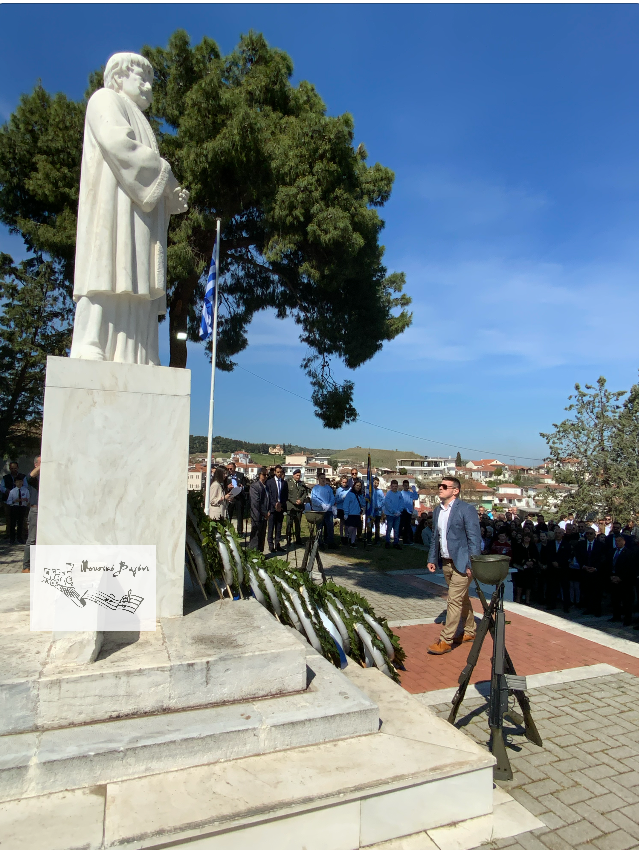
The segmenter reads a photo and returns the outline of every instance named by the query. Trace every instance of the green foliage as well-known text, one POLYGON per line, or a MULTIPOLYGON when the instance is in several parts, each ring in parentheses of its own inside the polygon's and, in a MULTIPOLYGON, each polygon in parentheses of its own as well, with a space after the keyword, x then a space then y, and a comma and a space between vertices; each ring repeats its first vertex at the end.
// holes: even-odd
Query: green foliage
MULTIPOLYGON (((198 340, 199 309, 218 216, 222 219, 221 293, 217 366, 231 371, 234 356, 247 347, 247 329, 255 313, 272 307, 280 319, 292 316, 310 353, 303 360, 311 381, 316 412, 328 428, 355 420, 352 383, 335 384, 325 366, 334 357, 351 370, 365 363, 412 322, 402 273, 387 274, 379 241, 383 223, 376 209, 388 201, 395 175, 378 163, 368 166, 365 146, 353 147, 353 120, 350 115, 328 116, 323 102, 309 81, 291 85, 292 60, 285 52, 269 47, 263 36, 251 31, 228 56, 222 56, 215 42, 207 37, 193 47, 185 31, 177 29, 166 46, 142 49, 155 69, 154 98, 150 119, 158 134, 161 151, 191 195, 189 213, 171 220, 168 251, 168 301, 172 366, 186 366, 186 342, 176 338, 179 331, 186 331, 191 340, 198 340)), ((39 83, 31 94, 22 96, 19 106, 0 131, 0 220, 22 236, 29 251, 44 253, 57 262, 67 284, 72 281, 85 100, 75 103, 61 94, 51 96, 39 83)), ((102 71, 92 73, 86 98, 102 84, 102 71)))
POLYGON ((327 602, 331 602, 338 610, 350 637, 351 657, 364 665, 365 657, 362 642, 354 628, 360 622, 386 662, 391 676, 395 681, 400 681, 395 666, 402 668, 405 656, 399 641, 383 618, 377 617, 365 598, 330 581, 322 585, 315 585, 308 571, 295 569, 289 562, 278 558, 266 558, 258 551, 242 549, 236 532, 230 523, 213 521, 204 515, 202 493, 191 491, 188 495, 188 504, 201 538, 203 553, 209 574, 208 588, 214 593, 213 578, 224 584, 224 576, 219 548, 221 541, 216 538, 219 533, 233 565, 233 557, 226 536, 229 532, 235 540, 243 566, 244 580, 240 587, 237 570, 233 567, 233 594, 246 597, 251 594, 249 575, 250 568, 263 595, 267 609, 276 615, 264 581, 259 574, 259 569, 264 570, 271 578, 281 610, 278 616, 284 624, 297 628, 292 600, 282 581, 299 596, 299 602, 320 643, 323 655, 336 666, 340 667, 340 657, 332 637, 317 612, 321 610, 328 616, 327 602), (380 625, 392 643, 395 654, 394 665, 388 658, 383 642, 361 615, 363 610, 380 625))
POLYGON ((61 279, 61 273, 54 263, 43 261, 36 257, 15 265, 9 255, 0 253, 0 300, 2 307, 0 314, 0 456, 39 449, 46 360, 48 355, 65 356, 69 348, 73 306, 61 279))
POLYGON ((575 384, 575 393, 569 397, 569 405, 565 408, 572 416, 553 426, 554 430, 548 434, 542 433, 548 444, 550 457, 554 467, 554 477, 557 482, 571 485, 572 490, 562 502, 562 510, 571 511, 580 516, 585 516, 593 511, 608 512, 623 520, 636 511, 638 506, 636 496, 639 480, 636 455, 632 455, 633 435, 637 428, 637 393, 634 386, 624 404, 620 403, 626 391, 608 391, 605 378, 600 376, 596 386, 575 384), (563 466, 562 462, 572 458, 578 462, 563 466))
POLYGON ((400 469, 399 467, 398 473, 399 475, 403 475, 403 476, 407 475, 407 472, 406 468, 402 467, 400 469))
POLYGON ((460 467, 464 465, 463 461, 462 460, 460 452, 458 451, 456 455, 456 458, 455 463, 456 467, 460 467))

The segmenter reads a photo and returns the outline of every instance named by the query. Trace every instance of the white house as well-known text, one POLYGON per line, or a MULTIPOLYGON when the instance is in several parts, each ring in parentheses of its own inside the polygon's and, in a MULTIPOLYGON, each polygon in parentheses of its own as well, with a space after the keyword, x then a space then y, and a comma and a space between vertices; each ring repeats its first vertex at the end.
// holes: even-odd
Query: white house
POLYGON ((312 462, 314 460, 312 457, 299 453, 301 454, 286 455, 285 461, 286 465, 289 465, 297 467, 304 467, 308 462, 312 462))
POLYGON ((445 475, 455 475, 455 459, 448 457, 427 457, 417 458, 398 459, 396 462, 396 470, 405 469, 408 475, 424 478, 431 477, 439 477, 445 475))
POLYGON ((206 466, 199 464, 195 464, 188 467, 187 486, 187 490, 192 491, 200 491, 205 487, 206 473, 206 466))
POLYGON ((232 453, 230 460, 237 463, 250 463, 251 459, 250 453, 244 450, 237 450, 232 453))

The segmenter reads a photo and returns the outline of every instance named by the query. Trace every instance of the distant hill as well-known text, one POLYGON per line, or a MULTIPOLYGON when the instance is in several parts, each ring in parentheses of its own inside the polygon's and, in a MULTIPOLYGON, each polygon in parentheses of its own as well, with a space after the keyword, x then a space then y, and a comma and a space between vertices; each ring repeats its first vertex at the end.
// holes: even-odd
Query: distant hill
MULTIPOLYGON (((407 450, 386 450, 371 448, 370 450, 372 466, 377 467, 395 469, 397 458, 418 458, 423 456, 407 450)), ((331 453, 331 459, 335 459, 341 462, 344 461, 348 464, 357 463, 367 463, 369 448, 354 447, 352 448, 341 449, 331 453)))
MULTIPOLYGON (((215 436, 213 440, 213 456, 229 457, 234 450, 243 449, 249 452, 255 461, 270 464, 281 461, 281 456, 268 456, 269 443, 254 443, 225 437, 215 436)), ((327 456, 336 463, 353 464, 366 464, 369 450, 358 446, 344 449, 336 449, 305 447, 290 444, 282 444, 286 454, 304 453, 310 455, 327 456)), ((371 462, 374 467, 395 469, 397 458, 418 458, 423 456, 407 450, 386 450, 370 448, 371 462)), ((207 447, 207 437, 190 435, 190 454, 205 454, 207 447)))

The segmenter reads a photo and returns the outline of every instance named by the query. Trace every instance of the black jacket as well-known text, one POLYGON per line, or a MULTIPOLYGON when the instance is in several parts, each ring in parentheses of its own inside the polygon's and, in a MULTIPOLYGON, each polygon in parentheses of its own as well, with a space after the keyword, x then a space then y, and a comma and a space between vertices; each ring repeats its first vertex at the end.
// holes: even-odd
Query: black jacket
POLYGON ((608 566, 608 572, 610 576, 616 575, 620 577, 624 583, 632 584, 635 581, 637 573, 637 566, 636 553, 626 546, 623 547, 615 561, 614 554, 618 550, 615 550, 609 553, 608 566))
POLYGON ((557 563, 559 569, 568 569, 573 553, 572 546, 564 536, 558 549, 557 550, 556 541, 550 541, 545 548, 544 557, 544 563, 551 569, 557 569, 552 566, 553 562, 557 563))
POLYGON ((281 512, 285 511, 288 499, 289 489, 287 481, 284 478, 280 479, 281 488, 280 489, 280 496, 278 500, 277 478, 273 477, 266 481, 266 487, 269 495, 271 510, 275 510, 275 506, 279 499, 281 506, 281 512))
POLYGON ((249 492, 250 494, 250 508, 251 518, 253 522, 259 522, 266 519, 270 509, 270 501, 267 488, 258 480, 251 483, 249 492))
POLYGON ((244 474, 238 470, 232 475, 228 474, 225 480, 225 485, 227 493, 229 488, 232 483, 232 479, 235 478, 238 486, 242 487, 243 493, 238 495, 235 499, 241 498, 246 490, 248 485, 248 480, 244 474))
POLYGON ((584 539, 579 541, 574 548, 574 555, 580 567, 593 567, 602 572, 605 565, 605 548, 596 538, 592 543, 591 551, 588 553, 588 541, 584 539))

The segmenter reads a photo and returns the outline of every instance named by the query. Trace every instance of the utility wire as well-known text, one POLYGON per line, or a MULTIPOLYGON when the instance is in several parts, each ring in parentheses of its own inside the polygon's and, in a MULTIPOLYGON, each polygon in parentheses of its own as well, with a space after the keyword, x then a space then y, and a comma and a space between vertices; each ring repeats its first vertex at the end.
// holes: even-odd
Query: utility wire
MULTIPOLYGON (((381 429, 402 436, 443 446, 450 448, 461 449, 479 454, 487 456, 500 454, 500 453, 447 443, 398 431, 394 429, 364 420, 358 416, 357 422, 381 429)), ((235 367, 240 369, 265 382, 277 388, 313 405, 312 400, 302 396, 267 379, 236 363, 235 367)), ((543 458, 526 456, 510 455, 512 458, 531 460, 543 461, 543 458)))

